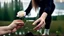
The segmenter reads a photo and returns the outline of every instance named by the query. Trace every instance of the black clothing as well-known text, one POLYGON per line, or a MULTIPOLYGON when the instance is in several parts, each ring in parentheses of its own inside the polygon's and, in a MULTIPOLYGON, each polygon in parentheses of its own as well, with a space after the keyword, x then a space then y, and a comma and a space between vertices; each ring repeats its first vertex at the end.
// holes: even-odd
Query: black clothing
MULTIPOLYGON (((51 15, 53 12, 55 8, 55 6, 53 0, 40 0, 38 3, 38 0, 35 0, 35 1, 38 5, 40 7, 39 16, 40 17, 44 11, 45 12, 48 14, 46 20, 45 21, 46 23, 45 28, 48 29, 50 28, 51 19, 51 15)), ((31 1, 28 7, 25 11, 27 15, 28 15, 30 11, 32 8, 32 1, 31 1)))

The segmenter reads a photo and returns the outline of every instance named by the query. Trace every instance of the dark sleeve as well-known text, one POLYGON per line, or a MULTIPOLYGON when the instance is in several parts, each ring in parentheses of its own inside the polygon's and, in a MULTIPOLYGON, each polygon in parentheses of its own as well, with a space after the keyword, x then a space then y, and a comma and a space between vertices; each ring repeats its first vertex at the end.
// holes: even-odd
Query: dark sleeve
POLYGON ((45 12, 49 15, 51 15, 53 12, 55 8, 55 6, 53 2, 53 0, 49 0, 45 1, 45 7, 44 12, 45 12))
POLYGON ((29 14, 32 8, 32 1, 31 1, 27 9, 25 11, 27 16, 29 14))

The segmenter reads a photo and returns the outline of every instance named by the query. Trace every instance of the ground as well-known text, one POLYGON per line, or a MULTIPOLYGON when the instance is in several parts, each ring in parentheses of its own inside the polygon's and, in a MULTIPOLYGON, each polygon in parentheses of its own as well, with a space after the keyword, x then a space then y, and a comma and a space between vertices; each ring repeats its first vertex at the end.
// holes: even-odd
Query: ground
MULTIPOLYGON (((52 21, 50 28, 50 35, 48 36, 57 36, 57 34, 60 36, 64 36, 64 34, 61 33, 64 33, 64 21, 52 21), (58 32, 57 33, 57 31, 58 31, 58 32), (59 33, 61 34, 58 34, 59 33)), ((22 31, 20 32, 27 31, 25 30, 27 29, 23 29, 27 26, 29 27, 27 30, 28 30, 32 28, 33 28, 31 24, 32 24, 32 22, 28 22, 30 21, 26 22, 26 26, 23 28, 20 29, 16 32, 22 31)), ((4 26, 8 25, 13 21, 0 21, 0 26, 4 26)), ((22 35, 13 35, 16 36, 24 36, 22 35)), ((32 31, 34 34, 38 34, 34 32, 33 31, 33 30, 32 31)), ((42 36, 40 35, 39 35, 37 36, 42 36)), ((8 36, 7 34, 6 36, 8 36)), ((11 36, 11 35, 10 34, 10 36, 11 36)))

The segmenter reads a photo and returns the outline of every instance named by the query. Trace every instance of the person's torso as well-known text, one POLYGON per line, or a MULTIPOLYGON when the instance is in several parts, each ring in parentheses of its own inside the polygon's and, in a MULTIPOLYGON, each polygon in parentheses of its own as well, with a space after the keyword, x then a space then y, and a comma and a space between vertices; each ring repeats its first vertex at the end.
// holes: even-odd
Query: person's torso
POLYGON ((53 5, 55 4, 53 2, 55 1, 51 0, 35 0, 35 1, 39 7, 40 7, 44 8, 48 2, 52 4, 53 5))
POLYGON ((47 5, 49 1, 49 5, 50 3, 52 7, 50 8, 54 9, 52 8, 56 5, 54 5, 54 1, 52 0, 38 0, 40 1, 35 0, 35 1, 40 8, 42 8, 42 11, 41 9, 39 13, 40 17, 46 7, 46 3, 47 5))

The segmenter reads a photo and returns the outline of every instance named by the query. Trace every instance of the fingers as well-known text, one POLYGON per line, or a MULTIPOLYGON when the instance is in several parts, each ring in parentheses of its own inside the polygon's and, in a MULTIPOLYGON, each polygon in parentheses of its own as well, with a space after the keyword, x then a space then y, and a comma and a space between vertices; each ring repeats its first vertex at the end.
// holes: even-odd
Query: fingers
POLYGON ((24 25, 24 21, 22 20, 14 20, 13 23, 17 25, 24 25))
POLYGON ((12 30, 11 31, 12 33, 16 32, 17 29, 15 28, 12 30))
POLYGON ((45 26, 43 21, 41 21, 34 29, 34 30, 38 30, 44 27, 45 26))
POLYGON ((13 33, 17 30, 23 27, 24 26, 17 26, 10 31, 13 33))
POLYGON ((17 22, 15 24, 18 26, 24 26, 24 22, 21 20, 17 20, 17 22))
POLYGON ((12 29, 18 26, 22 26, 20 27, 24 26, 24 22, 21 20, 15 20, 9 25, 10 29, 12 29))
POLYGON ((36 25, 40 20, 41 19, 37 19, 32 25, 36 25))
POLYGON ((12 29, 12 33, 13 33, 18 29, 22 28, 24 26, 18 25, 16 27, 12 29))
POLYGON ((46 23, 44 22, 42 26, 41 25, 42 29, 44 27, 46 23))
POLYGON ((33 29, 36 30, 37 30, 41 28, 42 22, 41 22, 33 29))

